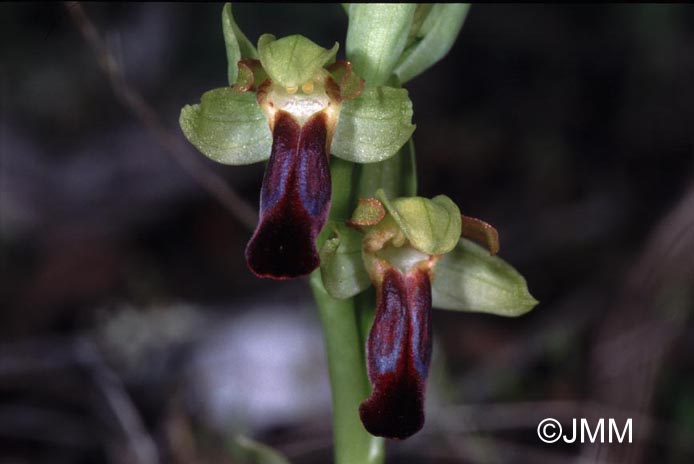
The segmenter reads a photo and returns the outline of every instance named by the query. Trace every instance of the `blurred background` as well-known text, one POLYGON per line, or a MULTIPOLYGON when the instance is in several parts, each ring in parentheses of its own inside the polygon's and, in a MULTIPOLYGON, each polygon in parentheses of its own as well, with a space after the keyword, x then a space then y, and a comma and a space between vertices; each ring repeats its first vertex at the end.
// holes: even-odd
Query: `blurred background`
MULTIPOLYGON (((246 268, 243 251, 251 233, 242 222, 244 201, 256 207, 264 166, 228 167, 209 161, 186 144, 177 123, 182 105, 197 102, 204 91, 226 85, 226 60, 220 20, 223 4, 84 4, 84 17, 62 4, 1 4, 0 9, 0 463, 237 463, 232 437, 239 432, 277 449, 296 464, 331 462, 330 395, 316 313, 306 280, 276 282, 257 279, 246 268), (109 80, 101 65, 121 71, 121 79, 109 80), (99 38, 112 55, 105 61, 99 38)), ((473 5, 457 42, 444 60, 407 85, 414 103, 420 195, 448 194, 466 215, 482 218, 500 230, 501 255, 526 277, 531 292, 542 303, 520 319, 438 311, 433 314, 436 341, 424 429, 408 441, 388 444, 388 463, 694 462, 694 210, 694 8, 688 5, 526 6, 473 5), (633 420, 633 444, 543 444, 535 434, 538 422, 552 416, 570 428, 572 418, 633 420)), ((340 5, 239 4, 233 8, 237 21, 253 42, 265 31, 281 36, 300 32, 323 46, 344 41, 348 21, 340 5)))

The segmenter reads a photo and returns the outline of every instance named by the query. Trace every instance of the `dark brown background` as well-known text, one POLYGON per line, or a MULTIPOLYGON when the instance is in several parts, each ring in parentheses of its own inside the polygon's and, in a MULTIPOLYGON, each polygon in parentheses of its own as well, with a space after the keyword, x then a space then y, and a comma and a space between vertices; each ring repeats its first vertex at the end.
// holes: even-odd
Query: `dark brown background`
MULTIPOLYGON (((436 355, 429 389, 427 426, 410 441, 388 444, 389 462, 570 462, 581 456, 589 462, 690 462, 694 457, 694 327, 690 319, 694 298, 694 195, 692 187, 694 111, 694 9, 689 6, 510 6, 474 5, 455 47, 443 61, 407 85, 414 103, 421 196, 448 194, 467 215, 483 218, 499 229, 503 256, 526 276, 532 293, 542 303, 517 321, 484 315, 435 312, 436 355), (543 417, 556 417, 569 426, 571 418, 633 418, 635 444, 618 446, 542 445, 534 429, 543 417)), ((296 463, 329 463, 331 452, 328 393, 316 317, 305 281, 273 282, 255 279, 246 268, 242 252, 251 233, 180 165, 140 119, 116 97, 93 52, 63 4, 0 5, 0 293, 0 463, 234 462, 224 450, 224 437, 239 429, 283 451, 296 463)), ((221 4, 85 4, 84 9, 108 45, 131 91, 139 92, 178 147, 187 147, 176 122, 181 107, 225 82, 226 63, 220 23, 221 4)), ((347 18, 339 5, 235 5, 236 19, 253 42, 265 31, 280 36, 301 32, 323 46, 344 41, 347 18)), ((264 166, 228 167, 195 155, 203 170, 215 173, 256 206, 264 166)))

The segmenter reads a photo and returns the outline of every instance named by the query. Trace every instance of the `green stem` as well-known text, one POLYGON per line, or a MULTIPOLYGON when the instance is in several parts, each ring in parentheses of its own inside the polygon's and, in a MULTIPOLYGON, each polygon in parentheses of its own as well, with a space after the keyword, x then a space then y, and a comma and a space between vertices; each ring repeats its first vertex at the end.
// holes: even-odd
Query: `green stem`
MULTIPOLYGON (((354 298, 340 300, 330 297, 323 285, 319 269, 311 274, 310 283, 319 310, 329 371, 332 395, 335 464, 381 464, 385 461, 384 439, 372 436, 363 428, 358 412, 359 405, 372 392, 366 373, 366 361, 365 350, 366 338, 373 320, 375 295, 371 289, 354 298)), ((416 176, 414 168, 414 148, 411 140, 401 150, 399 154, 387 161, 356 167, 351 163, 332 157, 331 162, 332 195, 330 219, 342 222, 349 218, 359 196, 372 196, 376 188, 385 187, 391 196, 414 195, 416 191, 416 176)), ((329 231, 327 226, 316 241, 319 249, 328 237, 329 231)))
POLYGON ((371 435, 363 427, 358 412, 359 404, 370 394, 371 388, 367 378, 361 319, 353 298, 338 300, 331 297, 323 287, 319 269, 311 275, 310 283, 318 306, 322 326, 332 392, 333 426, 335 464, 379 464, 384 462, 384 446, 383 439, 371 435))
MULTIPOLYGON (((366 373, 365 344, 365 334, 362 313, 353 298, 339 300, 331 297, 324 288, 319 268, 310 276, 310 283, 318 308, 323 334, 331 386, 332 398, 334 446, 335 464, 380 464, 384 462, 384 446, 382 438, 374 437, 365 430, 361 422, 358 411, 359 405, 372 392, 366 373)), ((331 162, 332 195, 330 219, 343 222, 349 217, 355 202, 353 183, 354 164, 332 157, 331 162)), ((319 249, 327 238, 329 231, 326 227, 317 239, 319 249)))

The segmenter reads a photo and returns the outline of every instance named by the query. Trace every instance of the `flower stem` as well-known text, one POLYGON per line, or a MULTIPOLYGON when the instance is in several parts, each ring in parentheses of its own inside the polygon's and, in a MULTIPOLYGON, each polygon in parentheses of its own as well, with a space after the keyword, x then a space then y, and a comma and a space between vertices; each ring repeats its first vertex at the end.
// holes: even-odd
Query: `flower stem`
MULTIPOLYGON (((330 296, 323 285, 319 268, 311 274, 310 283, 318 308, 323 334, 332 392, 333 426, 335 464, 380 464, 384 462, 384 444, 382 438, 374 437, 364 429, 358 412, 360 403, 369 396, 371 389, 366 373, 365 340, 368 329, 363 322, 365 314, 360 310, 364 305, 358 304, 354 298, 338 300, 330 296)), ((331 162, 332 195, 330 220, 344 221, 350 216, 352 208, 356 201, 353 185, 354 164, 332 157, 331 162)), ((329 232, 327 228, 318 236, 318 245, 319 249, 327 238, 329 232)))
POLYGON ((324 290, 319 269, 311 275, 310 283, 318 306, 322 326, 332 392, 334 448, 335 464, 379 464, 384 462, 384 444, 382 438, 374 437, 365 430, 361 422, 358 411, 360 403, 369 395, 371 388, 367 378, 361 318, 352 298, 341 300, 334 299, 324 290))

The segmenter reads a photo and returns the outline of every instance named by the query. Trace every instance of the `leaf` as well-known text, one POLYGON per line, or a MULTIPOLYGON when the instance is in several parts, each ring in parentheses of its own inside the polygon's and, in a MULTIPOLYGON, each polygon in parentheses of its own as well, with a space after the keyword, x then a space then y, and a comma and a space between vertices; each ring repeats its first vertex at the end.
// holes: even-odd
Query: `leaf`
POLYGON ((255 94, 250 92, 239 92, 230 88, 220 88, 203 93, 200 105, 187 105, 182 109, 179 122, 185 136, 202 153, 213 160, 224 164, 243 165, 263 161, 269 158, 272 145, 272 136, 265 117, 256 101, 255 94))
POLYGON ((461 215, 457 206, 446 195, 440 195, 430 199, 416 196, 399 198, 391 201, 385 195, 382 189, 376 192, 376 198, 382 202, 388 212, 396 222, 414 248, 429 255, 440 255, 448 252, 454 248, 460 238, 461 230, 461 215))
POLYGON ((512 317, 521 315, 531 310, 538 302, 529 292, 526 281, 512 266, 498 256, 491 256, 487 250, 466 239, 461 239, 456 248, 442 257, 435 267, 435 275, 432 285, 433 307, 441 309, 487 313, 512 317))
POLYGON ((229 84, 232 85, 236 82, 238 73, 237 64, 239 60, 246 58, 257 58, 257 53, 253 45, 241 30, 236 23, 233 16, 230 2, 223 7, 222 18, 223 34, 225 43, 228 66, 228 72, 229 84))
POLYGON ((310 80, 325 66, 334 62, 339 45, 337 41, 331 49, 321 47, 310 40, 300 35, 292 35, 277 40, 273 34, 263 34, 260 38, 258 44, 259 57, 264 69, 273 81, 287 88, 297 87, 310 80))
POLYGON ((417 35, 421 38, 408 47, 400 58, 394 70, 401 82, 405 83, 423 72, 444 57, 451 48, 457 37, 468 13, 470 5, 456 3, 444 4, 440 3, 434 5, 424 20, 417 35))
POLYGON ((366 88, 372 88, 384 84, 391 75, 406 45, 417 4, 393 4, 365 3, 363 4, 350 4, 348 14, 349 20, 346 43, 346 53, 348 60, 352 62, 356 73, 366 80, 366 88))
POLYGON ((234 462, 238 462, 244 464, 290 464, 286 458, 270 447, 242 435, 235 435, 230 444, 231 450, 234 457, 234 462))
POLYGON ((362 260, 362 234, 340 223, 330 221, 327 226, 331 228, 331 235, 320 250, 321 268, 321 276, 325 289, 334 298, 340 299, 349 298, 361 292, 370 286, 371 282, 362 260))
POLYGON ((356 165, 357 198, 364 198, 373 197, 378 189, 382 188, 389 199, 404 196, 412 196, 416 195, 417 185, 414 144, 411 138, 399 151, 396 155, 381 162, 356 165))
POLYGON ((413 113, 412 106, 407 90, 401 88, 383 87, 378 87, 366 90, 356 99, 344 101, 331 147, 331 153, 345 160, 357 163, 371 163, 385 160, 395 155, 411 136, 416 126, 411 123, 413 113))

